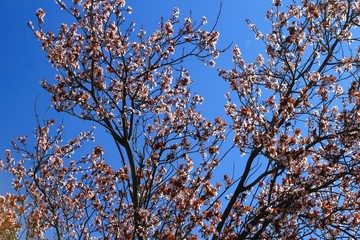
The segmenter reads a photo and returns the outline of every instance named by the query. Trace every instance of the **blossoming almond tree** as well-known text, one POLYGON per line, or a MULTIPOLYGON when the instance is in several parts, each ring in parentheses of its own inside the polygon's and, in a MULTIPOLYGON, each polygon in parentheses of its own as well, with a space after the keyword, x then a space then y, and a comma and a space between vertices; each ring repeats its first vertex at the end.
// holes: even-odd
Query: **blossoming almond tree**
POLYGON ((179 10, 175 9, 170 19, 161 21, 159 29, 149 35, 142 29, 134 34, 134 23, 126 23, 125 16, 132 11, 122 0, 92 0, 88 1, 56 1, 60 6, 76 20, 72 25, 62 24, 57 34, 43 30, 45 12, 42 8, 36 12, 37 20, 36 27, 29 23, 52 65, 59 71, 55 84, 43 81, 42 85, 52 96, 52 103, 57 110, 104 127, 116 144, 119 156, 115 156, 122 165, 121 169, 114 169, 102 157, 104 149, 97 145, 91 153, 77 160, 73 153, 85 142, 92 139, 92 131, 80 134, 66 144, 62 144, 62 128, 55 130, 55 135, 51 135, 53 119, 37 127, 36 134, 35 153, 28 148, 27 138, 20 138, 14 145, 15 150, 22 153, 22 160, 16 161, 8 151, 5 168, 15 176, 14 190, 25 189, 29 202, 26 224, 28 238, 42 238, 52 231, 58 239, 99 237, 99 239, 145 239, 149 238, 168 239, 191 236, 196 232, 206 234, 212 233, 214 224, 202 225, 207 221, 220 214, 212 211, 205 215, 203 209, 219 209, 220 203, 211 201, 219 187, 211 183, 212 171, 219 161, 216 157, 218 146, 224 139, 225 123, 218 117, 213 123, 202 117, 195 107, 203 101, 202 96, 189 94, 189 85, 193 82, 188 72, 182 65, 185 59, 192 57, 211 65, 220 52, 216 49, 219 33, 213 30, 206 31, 201 28, 207 23, 205 18, 199 23, 194 23, 190 16, 183 21, 179 21, 179 10), (193 157, 204 156, 200 164, 194 165, 193 157), (32 166, 28 168, 27 162, 31 162, 32 166))
POLYGON ((214 29, 204 30, 205 19, 197 25, 190 17, 179 21, 179 10, 175 9, 170 19, 161 21, 159 29, 149 35, 143 30, 135 31, 133 23, 128 23, 124 17, 133 10, 120 0, 57 1, 58 5, 73 17, 74 24, 62 24, 57 34, 43 29, 45 10, 37 10, 37 26, 30 25, 52 65, 59 71, 54 83, 43 81, 42 85, 51 95, 52 104, 57 110, 104 128, 115 143, 121 168, 116 169, 103 158, 104 148, 96 145, 91 153, 81 156, 77 153, 87 141, 93 140, 93 131, 83 132, 67 142, 63 142, 63 129, 54 127, 54 119, 39 125, 35 133, 35 148, 29 147, 28 137, 20 137, 13 144, 18 156, 7 150, 0 167, 14 174, 13 188, 20 193, 21 209, 27 238, 43 239, 52 234, 58 239, 276 239, 312 239, 359 238, 360 174, 359 132, 360 114, 358 64, 360 58, 355 29, 360 23, 360 2, 352 0, 312 1, 273 1, 273 6, 265 16, 272 26, 268 34, 261 33, 257 26, 248 21, 249 27, 264 44, 265 55, 259 54, 255 63, 246 63, 237 45, 233 49, 234 68, 229 70, 218 69, 220 76, 231 85, 224 110, 231 122, 229 129, 220 116, 212 122, 202 117, 196 106, 203 101, 201 96, 190 93, 191 78, 185 67, 187 59, 192 57, 211 65, 219 54, 216 45, 219 35, 214 29), (230 141, 240 153, 238 160, 243 166, 241 175, 232 177, 230 173, 214 178, 213 170, 227 160, 227 149, 222 149, 224 141, 230 141))
POLYGON ((358 39, 355 35, 355 29, 360 23, 360 2, 351 0, 321 1, 292 1, 273 1, 273 8, 267 12, 266 19, 271 22, 271 31, 267 34, 262 34, 256 26, 248 21, 250 28, 265 45, 266 56, 259 54, 255 62, 247 64, 241 55, 240 49, 235 45, 233 52, 234 69, 220 71, 221 76, 230 83, 230 87, 235 94, 234 100, 228 94, 228 102, 225 107, 226 112, 232 119, 232 129, 235 135, 234 142, 245 156, 238 161, 244 161, 244 170, 229 201, 224 203, 221 220, 215 228, 222 238, 253 239, 292 239, 307 238, 316 239, 359 238, 360 171, 359 152, 360 123, 359 94, 359 56, 358 39))

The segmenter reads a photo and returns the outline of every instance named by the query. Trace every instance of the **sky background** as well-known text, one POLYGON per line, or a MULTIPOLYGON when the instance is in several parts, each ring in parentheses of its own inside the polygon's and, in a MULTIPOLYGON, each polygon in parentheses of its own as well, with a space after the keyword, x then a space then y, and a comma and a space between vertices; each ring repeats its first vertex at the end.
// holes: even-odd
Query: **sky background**
MULTIPOLYGON (((4 158, 4 149, 11 149, 11 140, 17 137, 26 135, 31 136, 36 126, 35 109, 35 102, 37 107, 37 112, 40 118, 53 118, 64 121, 65 132, 74 137, 78 131, 89 130, 88 125, 51 110, 47 110, 50 103, 48 94, 40 87, 39 82, 43 79, 52 80, 56 73, 48 62, 37 41, 27 25, 28 21, 36 22, 35 11, 41 7, 46 11, 45 26, 55 32, 63 21, 70 23, 68 16, 58 7, 53 0, 12 0, 1 2, 0 27, 1 31, 0 44, 2 55, 0 59, 0 82, 2 86, 0 90, 0 110, 1 114, 0 123, 0 159, 4 158)), ((217 28, 220 33, 219 47, 223 48, 232 43, 239 46, 246 60, 250 61, 254 59, 258 53, 265 53, 262 45, 255 41, 253 34, 249 30, 245 21, 248 17, 255 23, 264 28, 264 16, 272 1, 258 0, 249 1, 229 0, 223 0, 222 12, 217 28)), ((208 27, 212 26, 218 13, 220 0, 136 0, 138 1, 126 1, 133 9, 132 19, 136 21, 137 26, 143 26, 149 33, 157 27, 161 17, 169 18, 174 7, 180 7, 180 19, 187 17, 191 9, 193 19, 200 21, 202 16, 206 16, 208 20, 208 27)), ((214 118, 219 115, 224 116, 223 106, 225 102, 224 93, 229 91, 228 85, 219 77, 216 71, 218 67, 228 69, 232 67, 231 56, 231 49, 218 59, 215 68, 205 67, 200 64, 195 64, 188 67, 192 78, 195 82, 193 91, 204 96, 203 115, 210 118, 214 118)), ((0 194, 10 191, 11 182, 10 175, 0 172, 0 194)), ((95 133, 98 143, 108 140, 101 138, 106 135, 99 130, 95 133)))

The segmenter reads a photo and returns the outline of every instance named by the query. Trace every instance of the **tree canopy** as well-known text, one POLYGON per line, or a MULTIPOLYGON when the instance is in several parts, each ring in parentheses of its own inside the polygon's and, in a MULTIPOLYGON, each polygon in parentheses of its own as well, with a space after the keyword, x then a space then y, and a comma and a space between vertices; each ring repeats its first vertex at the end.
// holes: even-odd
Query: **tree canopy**
POLYGON ((1 169, 13 175, 13 188, 19 194, 9 194, 0 198, 0 235, 9 238, 43 239, 53 237, 61 239, 311 239, 360 238, 360 193, 359 189, 360 177, 360 107, 359 53, 357 29, 360 23, 360 2, 355 0, 333 0, 273 1, 272 7, 264 14, 270 30, 263 33, 252 20, 247 23, 255 38, 264 44, 255 61, 248 63, 240 51, 247 51, 235 44, 228 48, 218 48, 217 43, 220 35, 215 26, 207 26, 206 18, 195 20, 190 16, 180 17, 179 9, 175 8, 170 17, 161 19, 158 30, 148 33, 127 20, 133 9, 122 0, 56 0, 57 4, 72 17, 72 24, 63 23, 57 31, 46 28, 44 9, 36 10, 36 22, 29 25, 52 66, 58 73, 53 80, 42 80, 41 85, 49 94, 53 108, 70 116, 93 123, 95 127, 104 129, 115 144, 117 155, 112 157, 122 166, 116 168, 103 157, 105 146, 96 145, 96 130, 81 132, 72 139, 63 139, 63 126, 53 119, 39 121, 33 139, 19 136, 13 143, 13 150, 6 150, 4 159, 0 163, 1 169), (233 68, 217 70, 213 77, 225 81, 229 86, 224 109, 198 109, 205 99, 191 90, 193 81, 187 68, 194 59, 212 67, 221 53, 232 50, 233 68), (233 174, 233 170, 221 167, 228 161, 234 161, 234 155, 241 164, 240 174, 233 174), (208 119, 201 114, 206 110, 216 112, 216 119, 208 119), (90 141, 94 141, 94 148, 90 151, 86 146, 90 141), (89 150, 86 154, 78 154, 81 149, 89 150))

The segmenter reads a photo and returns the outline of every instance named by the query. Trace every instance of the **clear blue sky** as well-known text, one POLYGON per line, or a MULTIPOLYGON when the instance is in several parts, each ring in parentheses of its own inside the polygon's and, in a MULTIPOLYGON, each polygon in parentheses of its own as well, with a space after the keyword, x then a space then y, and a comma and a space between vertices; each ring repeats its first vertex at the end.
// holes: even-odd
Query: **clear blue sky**
MULTIPOLYGON (((45 21, 50 29, 55 31, 66 16, 52 0, 11 0, 1 2, 0 26, 1 32, 0 44, 2 55, 0 62, 0 82, 2 86, 0 90, 0 110, 1 114, 0 123, 0 159, 4 156, 4 149, 11 148, 10 141, 17 136, 31 135, 36 125, 34 109, 35 101, 38 96, 38 112, 40 116, 44 115, 49 104, 49 95, 41 89, 39 82, 43 79, 51 80, 55 74, 40 48, 39 44, 35 39, 26 24, 30 20, 35 21, 35 11, 41 7, 46 11, 45 21)), ((224 47, 232 42, 240 47, 245 58, 251 60, 259 53, 265 52, 255 41, 252 33, 248 29, 244 19, 250 18, 254 23, 263 24, 265 12, 271 1, 255 0, 251 1, 223 0, 222 14, 217 28, 220 32, 220 39, 219 46, 224 47)), ((143 25, 149 32, 154 29, 162 16, 166 18, 170 16, 174 7, 180 7, 181 18, 186 18, 191 8, 193 17, 200 21, 202 16, 207 16, 209 25, 213 24, 219 8, 219 0, 138 0, 126 2, 133 8, 132 16, 139 26, 143 25)), ((215 68, 207 68, 197 65, 190 67, 191 76, 196 82, 193 90, 205 97, 204 112, 205 116, 213 117, 217 115, 224 115, 223 106, 225 102, 224 93, 229 90, 223 80, 217 77, 216 67, 231 68, 231 50, 217 61, 215 68)), ((73 129, 85 130, 81 124, 71 118, 65 118, 65 132, 76 133, 73 129)), ((9 175, 0 172, 0 195, 9 190, 10 182, 9 175)), ((61 120, 64 116, 51 110, 45 114, 47 118, 53 117, 61 120)))

